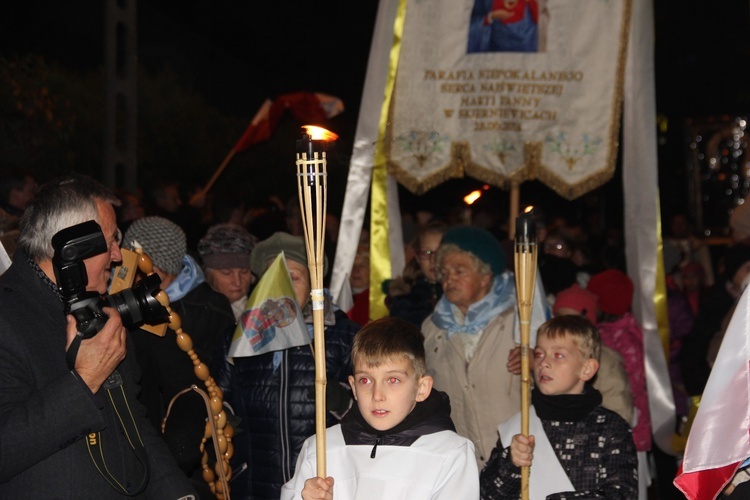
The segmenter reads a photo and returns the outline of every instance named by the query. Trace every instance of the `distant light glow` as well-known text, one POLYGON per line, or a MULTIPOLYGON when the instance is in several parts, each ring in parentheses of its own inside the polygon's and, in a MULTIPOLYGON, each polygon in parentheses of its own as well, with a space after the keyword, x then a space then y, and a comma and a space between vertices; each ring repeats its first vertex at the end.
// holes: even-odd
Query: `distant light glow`
POLYGON ((338 139, 338 135, 321 127, 310 125, 304 125, 303 127, 312 140, 334 141, 338 139))
POLYGON ((529 213, 533 211, 534 207, 533 205, 529 205, 524 209, 524 213, 529 213))
POLYGON ((471 205, 478 199, 482 196, 482 194, 481 190, 475 190, 470 193, 463 198, 464 201, 467 205, 471 205))

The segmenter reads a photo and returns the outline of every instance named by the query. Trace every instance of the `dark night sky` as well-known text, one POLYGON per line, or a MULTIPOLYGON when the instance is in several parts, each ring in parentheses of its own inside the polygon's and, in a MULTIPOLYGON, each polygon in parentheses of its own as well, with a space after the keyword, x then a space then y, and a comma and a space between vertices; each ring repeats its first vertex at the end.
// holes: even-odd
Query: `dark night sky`
MULTIPOLYGON (((221 109, 237 115, 251 114, 265 96, 303 87, 342 95, 350 102, 359 97, 378 0, 255 1, 147 0, 138 3, 138 60, 150 69, 167 62, 221 109)), ((747 0, 724 0, 710 4, 693 0, 655 0, 657 92, 660 111, 685 116, 726 112, 745 112, 750 102, 746 83, 750 75, 750 15, 747 0)), ((88 69, 101 65, 103 54, 103 3, 78 0, 10 0, 0 6, 0 51, 7 53, 36 52, 75 68, 88 69)))
MULTIPOLYGON (((168 64, 192 87, 223 112, 249 120, 266 97, 294 90, 320 91, 340 96, 348 106, 344 126, 353 134, 378 0, 324 0, 306 1, 236 0, 228 1, 188 0, 143 0, 138 3, 138 59, 150 71, 168 64)), ((654 0, 656 24, 655 58, 658 111, 669 118, 669 129, 660 142, 660 160, 662 199, 670 199, 671 191, 683 189, 669 177, 683 175, 685 144, 683 124, 684 118, 720 114, 747 115, 750 108, 750 14, 747 0, 723 0, 716 2, 689 0, 654 0)), ((101 66, 103 55, 103 2, 76 0, 10 0, 0 5, 0 52, 7 54, 33 52, 83 71, 101 66)))
MULTIPOLYGON (((280 2, 268 1, 145 0, 138 3, 138 59, 148 70, 156 70, 167 63, 182 76, 184 82, 198 90, 215 106, 228 114, 251 117, 265 98, 291 90, 313 90, 339 95, 348 103, 358 103, 378 0, 328 0, 280 2)), ((0 51, 5 54, 35 52, 72 67, 84 70, 95 68, 103 64, 103 2, 39 0, 3 2, 0 8, 0 51)))

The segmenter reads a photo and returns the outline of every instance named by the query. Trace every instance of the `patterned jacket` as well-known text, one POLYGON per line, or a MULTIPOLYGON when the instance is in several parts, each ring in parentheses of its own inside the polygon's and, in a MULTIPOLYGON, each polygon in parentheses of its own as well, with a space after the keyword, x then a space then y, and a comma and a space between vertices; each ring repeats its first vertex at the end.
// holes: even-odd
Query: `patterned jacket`
MULTIPOLYGON (((574 422, 541 419, 544 430, 560 462, 576 491, 572 492, 562 492, 548 496, 546 500, 561 500, 579 498, 595 498, 633 500, 638 499, 637 456, 630 427, 620 416, 598 405, 582 420, 574 422)), ((485 500, 498 500, 518 497, 520 493, 521 469, 512 464, 509 447, 504 449, 499 439, 498 444, 480 475, 481 498, 485 500)), ((543 474, 544 470, 536 471, 532 463, 530 474, 543 474)))

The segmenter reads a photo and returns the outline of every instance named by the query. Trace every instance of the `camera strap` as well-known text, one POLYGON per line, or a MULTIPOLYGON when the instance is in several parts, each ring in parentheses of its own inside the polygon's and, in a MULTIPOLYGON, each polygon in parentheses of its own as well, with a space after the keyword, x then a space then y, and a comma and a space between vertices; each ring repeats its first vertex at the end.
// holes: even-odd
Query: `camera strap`
POLYGON ((119 421, 123 432, 134 454, 143 468, 144 472, 142 481, 136 488, 132 489, 127 487, 110 473, 104 457, 100 432, 89 434, 86 439, 89 453, 98 471, 115 490, 127 496, 137 496, 146 488, 150 475, 150 471, 148 459, 140 434, 126 397, 122 377, 116 369, 105 382, 102 387, 105 391, 119 421))
POLYGON ((75 366, 75 362, 80 346, 83 337, 82 333, 78 332, 71 343, 66 353, 66 360, 69 370, 74 370, 75 366))

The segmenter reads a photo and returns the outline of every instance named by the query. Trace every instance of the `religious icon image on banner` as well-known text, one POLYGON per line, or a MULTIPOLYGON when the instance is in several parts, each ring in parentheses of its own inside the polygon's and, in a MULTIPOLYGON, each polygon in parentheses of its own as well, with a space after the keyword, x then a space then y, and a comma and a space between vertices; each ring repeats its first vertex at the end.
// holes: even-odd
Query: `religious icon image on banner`
POLYGON ((474 0, 469 27, 467 53, 492 52, 544 52, 544 46, 539 42, 547 38, 542 35, 541 30, 546 29, 546 22, 542 22, 540 17, 546 17, 548 11, 544 6, 547 0, 474 0))

